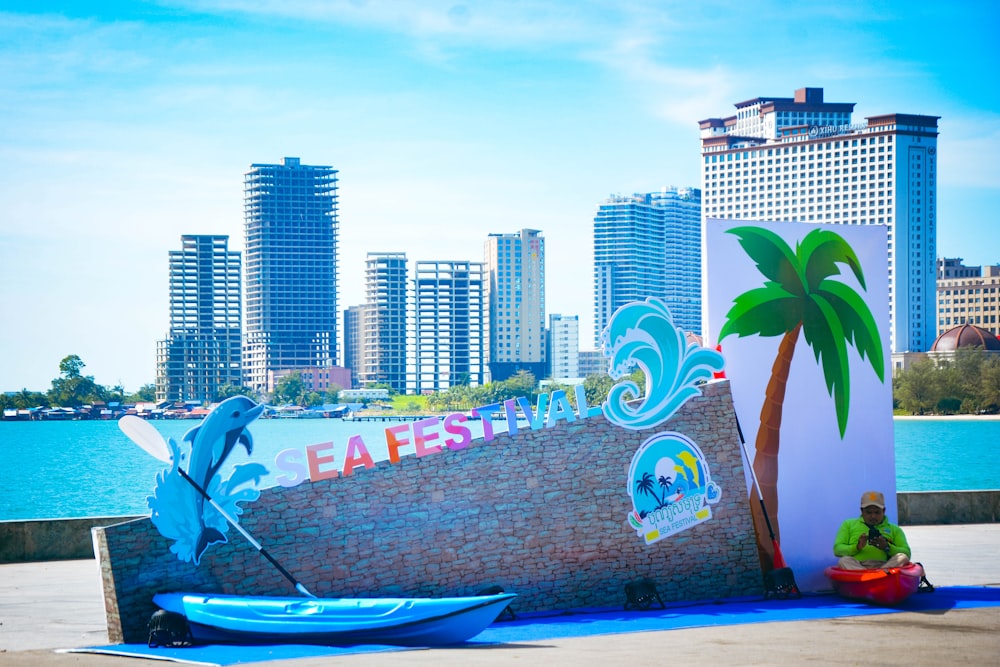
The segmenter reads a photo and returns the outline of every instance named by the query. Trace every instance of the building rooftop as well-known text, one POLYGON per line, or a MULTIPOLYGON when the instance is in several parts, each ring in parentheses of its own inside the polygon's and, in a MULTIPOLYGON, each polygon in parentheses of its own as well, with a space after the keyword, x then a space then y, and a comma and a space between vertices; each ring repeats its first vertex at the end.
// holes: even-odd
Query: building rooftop
POLYGON ((1000 340, 992 332, 977 326, 969 324, 964 324, 944 332, 936 339, 932 346, 931 351, 938 352, 949 352, 964 347, 980 347, 986 350, 1000 350, 1000 340))

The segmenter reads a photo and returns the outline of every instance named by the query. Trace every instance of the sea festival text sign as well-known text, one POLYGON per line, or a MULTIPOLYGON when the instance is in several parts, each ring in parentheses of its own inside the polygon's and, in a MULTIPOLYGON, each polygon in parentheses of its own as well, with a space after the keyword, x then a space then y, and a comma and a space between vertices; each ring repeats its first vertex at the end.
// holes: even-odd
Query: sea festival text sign
MULTIPOLYGON (((577 385, 573 388, 578 409, 573 408, 564 390, 539 395, 534 411, 525 396, 476 408, 470 411, 472 418, 482 420, 483 442, 489 442, 496 436, 492 416, 502 408, 507 424, 507 432, 513 436, 519 429, 517 421, 519 407, 531 430, 550 428, 561 422, 569 422, 603 414, 602 406, 588 406, 583 385, 577 385)), ((361 435, 356 434, 349 437, 344 460, 338 464, 333 453, 334 442, 307 445, 304 449, 292 448, 283 450, 275 456, 275 465, 283 474, 276 475, 276 481, 283 487, 294 487, 306 481, 315 482, 350 475, 360 466, 370 470, 376 465, 361 435)), ((471 418, 466 413, 451 413, 442 418, 436 416, 392 426, 385 429, 385 441, 390 463, 398 463, 403 455, 411 454, 422 457, 440 453, 444 448, 455 451, 467 448, 474 440, 471 429, 464 424, 471 418)))

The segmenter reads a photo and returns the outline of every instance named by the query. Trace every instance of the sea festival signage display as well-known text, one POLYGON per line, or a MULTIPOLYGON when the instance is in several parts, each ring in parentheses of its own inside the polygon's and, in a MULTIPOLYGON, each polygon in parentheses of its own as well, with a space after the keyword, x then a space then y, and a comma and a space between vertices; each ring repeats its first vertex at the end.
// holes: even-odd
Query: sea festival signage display
MULTIPOLYGON (((531 430, 550 428, 561 422, 569 422, 602 414, 601 406, 588 406, 583 385, 576 385, 574 389, 577 406, 575 411, 564 390, 539 395, 534 411, 527 398, 520 397, 476 408, 470 411, 471 417, 482 421, 483 441, 488 442, 495 438, 494 415, 503 408, 508 433, 515 436, 518 431, 518 408, 527 419, 531 430)), ((338 463, 332 453, 335 443, 331 442, 307 445, 304 449, 290 448, 279 452, 275 458, 275 465, 283 474, 277 476, 278 483, 286 487, 296 486, 306 481, 313 482, 350 475, 359 467, 370 469, 375 467, 375 463, 361 435, 356 434, 349 437, 344 460, 338 463)), ((470 416, 464 413, 452 413, 442 418, 436 416, 392 426, 385 429, 385 444, 391 463, 398 463, 403 455, 411 454, 420 457, 441 453, 444 449, 458 451, 467 448, 473 440, 472 430, 466 425, 470 416)))
MULTIPOLYGON (((469 414, 482 420, 483 442, 494 440, 494 414, 502 408, 510 436, 518 434, 518 409, 528 421, 528 428, 535 431, 602 414, 613 424, 630 430, 652 429, 669 419, 687 400, 702 393, 697 385, 723 371, 724 361, 720 352, 688 342, 683 332, 674 326, 669 310, 661 300, 652 297, 617 309, 602 335, 603 352, 609 359, 609 376, 617 381, 601 406, 588 406, 583 385, 574 386, 575 408, 563 389, 540 395, 534 409, 524 396, 473 409, 469 414), (643 392, 629 377, 637 366, 646 380, 643 392)), ((259 416, 264 407, 240 395, 221 402, 199 425, 186 433, 182 441, 192 443, 189 458, 172 438, 162 445, 170 467, 157 475, 157 485, 149 501, 152 521, 162 535, 175 541, 171 548, 180 560, 197 563, 210 544, 226 541, 227 523, 239 529, 237 518, 243 511, 241 504, 256 501, 261 492, 255 487, 267 470, 258 462, 234 465, 228 478, 221 474, 225 461, 238 445, 251 454, 253 442, 247 426, 259 416), (179 465, 186 457, 188 461, 186 472, 179 465)), ((624 520, 648 545, 712 518, 710 506, 718 502, 722 491, 713 481, 703 453, 691 439, 681 433, 660 432, 647 439, 634 454, 629 470, 626 489, 634 508, 624 520)), ((283 450, 275 456, 279 484, 286 487, 351 475, 361 468, 372 469, 376 465, 361 435, 350 436, 343 461, 336 461, 331 441, 283 450)), ((403 455, 427 456, 466 449, 474 440, 465 412, 395 425, 384 429, 390 463, 398 463, 403 455)))

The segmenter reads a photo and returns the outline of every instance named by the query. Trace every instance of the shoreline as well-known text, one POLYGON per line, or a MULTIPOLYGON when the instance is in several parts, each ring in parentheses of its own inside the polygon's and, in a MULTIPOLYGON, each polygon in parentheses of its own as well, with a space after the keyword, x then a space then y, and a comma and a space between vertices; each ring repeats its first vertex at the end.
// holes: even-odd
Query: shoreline
POLYGON ((934 420, 947 421, 945 420, 966 421, 1000 421, 1000 414, 993 414, 989 415, 893 415, 893 420, 902 420, 906 421, 911 420, 917 421, 922 420, 926 420, 930 421, 934 420))

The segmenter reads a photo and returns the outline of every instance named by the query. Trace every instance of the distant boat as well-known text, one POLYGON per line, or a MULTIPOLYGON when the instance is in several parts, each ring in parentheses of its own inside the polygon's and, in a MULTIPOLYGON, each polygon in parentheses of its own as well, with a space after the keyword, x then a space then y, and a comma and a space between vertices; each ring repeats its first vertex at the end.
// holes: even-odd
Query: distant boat
POLYGON ((463 597, 437 598, 317 598, 221 595, 198 593, 162 593, 154 596, 153 602, 164 610, 182 614, 186 617, 196 641, 207 643, 257 643, 342 644, 375 643, 408 646, 438 646, 461 643, 480 633, 500 615, 517 595, 509 593, 463 597))

